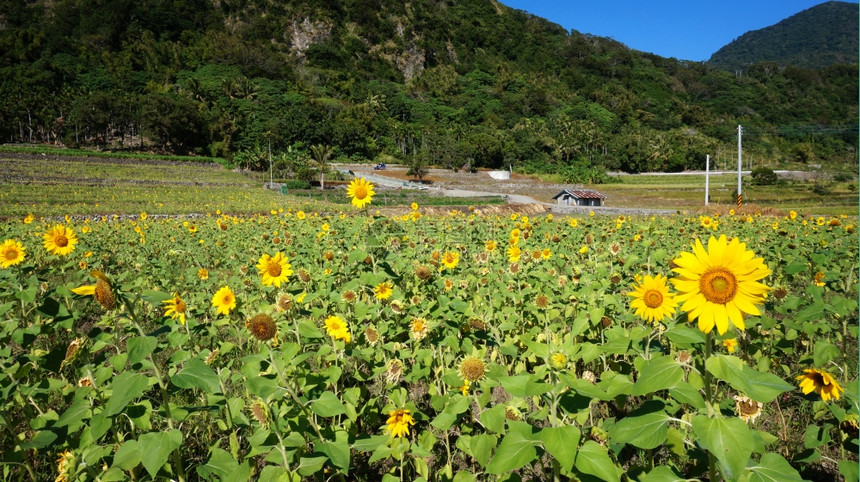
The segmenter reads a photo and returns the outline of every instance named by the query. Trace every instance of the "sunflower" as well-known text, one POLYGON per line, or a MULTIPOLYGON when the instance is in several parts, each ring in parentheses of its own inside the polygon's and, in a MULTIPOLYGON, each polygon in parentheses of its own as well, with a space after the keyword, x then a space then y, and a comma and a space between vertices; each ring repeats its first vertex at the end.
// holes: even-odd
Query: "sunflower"
POLYGON ((550 363, 553 368, 560 369, 564 368, 567 364, 568 360, 565 354, 558 352, 554 352, 550 357, 550 363))
POLYGON ((415 318, 410 322, 411 330, 411 334, 413 338, 417 341, 422 339, 426 337, 429 331, 429 326, 425 318, 415 318))
POLYGON ((385 300, 391 297, 393 293, 393 283, 390 281, 385 281, 380 283, 373 289, 374 295, 377 299, 381 300, 385 300))
POLYGON ((390 432, 393 437, 401 437, 404 435, 409 435, 409 426, 415 423, 413 418, 410 414, 410 410, 406 409, 398 409, 389 412, 389 417, 386 422, 386 429, 390 432))
POLYGON ((178 293, 174 293, 173 298, 161 302, 166 305, 164 316, 169 316, 173 319, 179 318, 181 324, 184 325, 186 321, 186 315, 187 305, 181 298, 178 293))
POLYGON ((511 244, 513 245, 509 245, 506 251, 507 253, 509 262, 514 263, 520 260, 521 254, 521 250, 519 246, 515 244, 511 244))
POLYGON ((795 378, 801 381, 799 385, 805 395, 814 391, 819 394, 822 400, 826 402, 832 398, 838 400, 843 389, 829 372, 813 368, 804 370, 805 373, 795 378))
POLYGON ((722 343, 729 353, 733 353, 736 351, 738 344, 736 338, 730 338, 722 341, 722 343))
POLYGON ((59 457, 57 465, 58 477, 54 480, 57 482, 65 482, 72 479, 76 471, 77 461, 75 455, 67 449, 63 452, 58 454, 59 457))
POLYGON ((495 240, 488 240, 486 241, 485 242, 485 250, 488 252, 492 252, 496 250, 497 246, 497 244, 495 240))
POLYGON ((334 339, 342 339, 347 343, 351 343, 351 335, 349 331, 347 323, 343 319, 336 315, 332 315, 323 320, 326 327, 327 334, 334 339))
POLYGON ((44 234, 44 247, 49 253, 64 256, 74 251, 75 245, 78 241, 75 232, 70 228, 60 225, 56 225, 51 230, 44 234))
POLYGON ((225 315, 229 315, 230 311, 236 308, 236 299, 235 295, 229 286, 224 286, 216 292, 211 301, 212 305, 216 308, 218 313, 225 315))
POLYGON ((204 268, 200 268, 197 272, 198 278, 202 280, 208 280, 209 276, 209 274, 208 270, 204 268))
POLYGON ((690 320, 698 318, 698 328, 708 334, 716 324, 719 335, 725 334, 730 320, 739 329, 744 330, 744 313, 752 315, 761 315, 757 305, 763 304, 766 293, 771 289, 758 281, 772 273, 760 258, 756 258, 754 253, 746 248, 746 244, 734 238, 729 243, 724 234, 718 239, 710 237, 707 251, 698 238, 693 246, 693 253, 683 252, 673 262, 677 267, 672 270, 678 275, 671 280, 675 288, 682 293, 676 297, 683 311, 687 312, 690 320))
POLYGON ((645 276, 641 283, 637 283, 634 287, 634 291, 627 294, 634 298, 631 302, 631 306, 635 311, 635 315, 650 323, 661 322, 675 313, 677 305, 674 295, 670 293, 667 284, 667 279, 663 276, 658 274, 653 277, 649 275, 645 276))
POLYGON ((351 202, 355 207, 361 209, 372 202, 372 198, 375 193, 373 189, 374 186, 363 178, 354 178, 347 187, 347 196, 351 198, 351 202))
POLYGON ((86 296, 93 296, 100 305, 106 310, 112 310, 116 305, 116 298, 112 287, 109 280, 105 274, 97 270, 93 270, 89 274, 98 280, 95 285, 85 285, 71 290, 76 294, 86 296))
POLYGON ((460 256, 458 252, 451 251, 447 251, 442 255, 441 262, 444 268, 449 269, 454 269, 458 265, 460 256))
POLYGON ((388 362, 384 373, 386 381, 391 384, 395 384, 400 382, 402 378, 404 366, 402 362, 395 358, 391 358, 388 362))
POLYGON ((464 380, 470 382, 476 382, 482 379, 486 371, 485 363, 479 358, 472 356, 465 358, 461 363, 459 369, 464 380))
POLYGON ((283 282, 287 281, 289 276, 292 275, 291 265, 286 257, 281 252, 277 252, 274 256, 263 254, 258 261, 256 266, 262 278, 262 282, 264 286, 273 286, 280 287, 283 282))
POLYGON ((745 396, 737 395, 733 397, 736 402, 735 410, 739 417, 745 422, 750 423, 755 421, 761 413, 763 405, 762 403, 753 400, 745 396))
POLYGON ((246 321, 246 327, 256 339, 263 341, 267 341, 273 338, 277 339, 277 327, 271 316, 264 314, 258 314, 246 321))
POLYGON ((6 239, 0 246, 0 267, 5 268, 21 263, 26 255, 24 246, 18 241, 11 239, 6 239))

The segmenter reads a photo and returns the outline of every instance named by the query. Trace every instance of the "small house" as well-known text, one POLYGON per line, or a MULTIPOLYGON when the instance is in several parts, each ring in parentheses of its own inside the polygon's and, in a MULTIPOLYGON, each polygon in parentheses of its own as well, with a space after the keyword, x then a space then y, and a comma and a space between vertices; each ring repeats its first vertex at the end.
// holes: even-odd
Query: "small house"
POLYGON ((606 196, 596 191, 589 189, 565 189, 554 196, 552 199, 556 200, 558 205, 563 206, 603 206, 606 196))

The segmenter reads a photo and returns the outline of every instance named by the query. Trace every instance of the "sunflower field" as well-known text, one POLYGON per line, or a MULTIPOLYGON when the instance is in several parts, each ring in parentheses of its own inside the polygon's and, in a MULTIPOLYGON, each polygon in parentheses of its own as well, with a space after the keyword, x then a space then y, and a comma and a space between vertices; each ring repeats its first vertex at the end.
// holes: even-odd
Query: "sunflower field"
POLYGON ((475 209, 428 217, 417 204, 403 216, 381 217, 369 213, 372 185, 352 186, 356 214, 272 210, 271 214, 236 217, 216 212, 197 218, 140 216, 98 220, 41 220, 31 216, 0 224, 0 445, 3 480, 259 480, 264 481, 335 480, 600 480, 672 481, 689 479, 769 481, 857 479, 858 410, 857 381, 858 255, 857 218, 736 214, 718 216, 616 217, 488 216, 475 209))

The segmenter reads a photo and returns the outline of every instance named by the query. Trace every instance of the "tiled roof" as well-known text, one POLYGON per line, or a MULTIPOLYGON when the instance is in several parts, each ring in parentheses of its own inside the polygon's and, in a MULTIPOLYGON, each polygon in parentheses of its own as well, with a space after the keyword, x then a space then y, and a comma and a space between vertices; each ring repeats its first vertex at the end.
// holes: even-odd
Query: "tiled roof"
POLYGON ((596 191, 592 190, 578 189, 565 189, 553 197, 553 199, 556 199, 564 194, 568 194, 576 198, 581 199, 604 199, 607 197, 596 191))

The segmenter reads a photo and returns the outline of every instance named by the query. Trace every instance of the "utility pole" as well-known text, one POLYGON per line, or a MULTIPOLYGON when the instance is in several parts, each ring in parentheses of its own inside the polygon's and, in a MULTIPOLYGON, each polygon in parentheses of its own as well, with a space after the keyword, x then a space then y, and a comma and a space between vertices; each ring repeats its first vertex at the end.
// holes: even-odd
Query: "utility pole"
POLYGON ((705 190, 705 206, 709 206, 709 168, 710 158, 709 153, 706 157, 706 167, 705 190))
POLYGON ((738 125, 738 173, 737 196, 737 207, 740 208, 742 204, 742 183, 741 179, 742 173, 742 126, 738 125))

